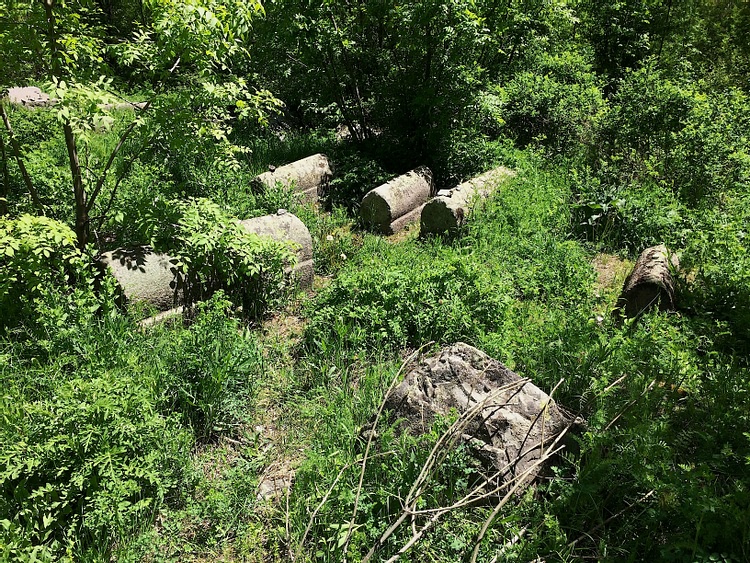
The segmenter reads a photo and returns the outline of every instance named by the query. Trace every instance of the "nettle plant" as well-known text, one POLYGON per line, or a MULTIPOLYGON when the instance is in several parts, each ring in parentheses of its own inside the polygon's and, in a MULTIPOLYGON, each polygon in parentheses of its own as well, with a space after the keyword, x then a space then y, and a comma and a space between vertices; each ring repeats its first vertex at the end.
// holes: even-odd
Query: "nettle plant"
POLYGON ((259 236, 244 229, 236 220, 229 217, 217 204, 206 198, 197 198, 184 201, 168 202, 167 207, 171 210, 172 218, 164 223, 155 222, 167 226, 154 234, 155 247, 169 250, 175 257, 178 287, 182 288, 186 304, 191 304, 205 300, 221 289, 236 307, 242 307, 243 315, 249 318, 258 318, 269 308, 279 303, 293 286, 291 271, 297 259, 291 244, 259 236))

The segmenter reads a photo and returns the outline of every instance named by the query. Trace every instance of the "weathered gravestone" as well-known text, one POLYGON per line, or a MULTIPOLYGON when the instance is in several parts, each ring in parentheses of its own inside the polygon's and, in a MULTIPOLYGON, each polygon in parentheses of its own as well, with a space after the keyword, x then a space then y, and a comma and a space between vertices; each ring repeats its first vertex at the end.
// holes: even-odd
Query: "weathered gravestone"
POLYGON ((503 181, 515 175, 513 171, 504 167, 498 167, 463 183, 452 189, 439 192, 437 196, 429 201, 422 210, 421 217, 421 234, 436 234, 454 231, 464 223, 468 217, 472 206, 477 199, 486 197, 503 181))
POLYGON ((240 221, 241 225, 248 231, 261 236, 267 236, 279 241, 289 241, 295 244, 297 257, 297 264, 294 269, 294 273, 299 281, 300 287, 304 289, 312 289, 314 273, 312 246, 312 238, 307 228, 299 218, 285 210, 281 209, 275 214, 240 221))
POLYGON ((386 406, 402 419, 402 428, 414 435, 428 432, 437 415, 448 416, 453 410, 466 419, 462 435, 480 458, 506 482, 527 472, 525 481, 530 482, 544 466, 539 461, 562 433, 578 420, 563 411, 549 395, 481 351, 464 343, 457 343, 442 350, 436 355, 425 359, 387 396, 386 406))
POLYGON ((172 308, 180 300, 176 290, 176 270, 171 262, 172 258, 165 254, 157 254, 148 246, 129 249, 119 249, 103 254, 100 259, 101 263, 109 270, 116 280, 128 302, 144 302, 162 311, 172 308))
POLYGON ((644 249, 637 260, 632 272, 625 281, 617 306, 617 312, 628 318, 634 317, 656 305, 663 311, 675 309, 675 283, 671 270, 679 267, 679 261, 676 255, 670 253, 664 244, 644 249))
POLYGON ((394 234, 405 228, 408 224, 418 219, 424 205, 432 194, 433 187, 432 180, 432 175, 429 169, 425 167, 420 167, 404 175, 397 177, 367 193, 362 200, 359 212, 362 220, 365 225, 375 231, 384 234, 394 234))
POLYGON ((13 87, 8 89, 8 96, 10 103, 21 105, 28 107, 42 107, 56 104, 58 100, 51 100, 49 95, 43 92, 37 87, 30 87, 13 87))
POLYGON ((327 193, 328 187, 333 174, 327 157, 322 154, 316 154, 280 167, 275 168, 252 179, 250 184, 254 190, 262 191, 274 187, 278 183, 287 188, 293 188, 296 193, 302 194, 305 201, 316 201, 327 193))

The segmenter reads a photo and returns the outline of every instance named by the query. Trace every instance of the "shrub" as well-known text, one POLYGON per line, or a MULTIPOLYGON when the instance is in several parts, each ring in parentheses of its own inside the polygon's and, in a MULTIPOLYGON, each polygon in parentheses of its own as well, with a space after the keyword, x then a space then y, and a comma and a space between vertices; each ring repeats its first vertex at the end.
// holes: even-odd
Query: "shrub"
POLYGON ((185 301, 189 304, 204 300, 219 290, 223 290, 228 299, 237 307, 242 307, 243 314, 250 318, 257 318, 271 307, 279 303, 290 287, 290 268, 294 265, 295 257, 289 244, 258 236, 248 232, 212 201, 200 198, 164 203, 166 209, 151 218, 155 248, 176 254, 176 267, 178 271, 178 283, 184 293, 185 301))
POLYGON ((32 333, 38 335, 57 317, 55 324, 70 322, 70 316, 91 316, 102 308, 111 306, 106 288, 100 297, 94 293, 95 276, 89 259, 77 249, 75 235, 72 230, 60 222, 44 217, 23 215, 16 219, 0 218, 0 268, 4 272, 0 282, 0 309, 3 313, 0 323, 0 332, 18 328, 23 325, 32 333))
POLYGON ((256 378, 262 372, 263 362, 260 350, 255 341, 248 334, 240 332, 238 322, 225 314, 230 305, 220 290, 209 301, 199 304, 198 316, 188 330, 170 334, 170 339, 164 339, 155 353, 159 359, 156 385, 161 391, 159 402, 163 411, 167 414, 174 412, 181 413, 183 423, 191 427, 199 439, 204 439, 230 428, 253 411, 250 407, 256 378))
POLYGON ((565 52, 559 55, 542 55, 532 70, 520 72, 504 87, 502 116, 511 135, 522 146, 538 142, 556 152, 574 152, 581 144, 590 140, 597 120, 606 107, 598 79, 583 55, 571 52, 565 52))
POLYGON ((187 461, 188 435, 177 426, 174 418, 165 418, 159 413, 150 387, 125 370, 102 371, 92 378, 74 378, 59 385, 54 396, 31 401, 7 396, 0 397, 0 409, 4 414, 0 423, 0 491, 0 531, 6 551, 14 559, 41 549, 55 558, 94 543, 105 545, 133 530, 135 526, 150 519, 154 509, 178 485, 180 472, 187 461))

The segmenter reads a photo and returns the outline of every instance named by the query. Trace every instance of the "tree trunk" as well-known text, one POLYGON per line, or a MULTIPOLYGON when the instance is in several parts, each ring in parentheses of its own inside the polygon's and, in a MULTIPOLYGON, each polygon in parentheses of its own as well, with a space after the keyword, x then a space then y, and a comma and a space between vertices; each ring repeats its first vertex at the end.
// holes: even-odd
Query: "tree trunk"
MULTIPOLYGON (((77 147, 70 121, 65 121, 63 126, 66 148, 68 153, 75 200, 75 230, 77 237, 77 242, 80 249, 84 249, 89 240, 89 221, 87 199, 82 177, 77 147)), ((55 0, 43 0, 47 22, 47 40, 51 58, 50 62, 51 78, 59 80, 63 79, 63 70, 60 60, 60 56, 57 38, 56 20, 53 9, 55 4, 55 0)))

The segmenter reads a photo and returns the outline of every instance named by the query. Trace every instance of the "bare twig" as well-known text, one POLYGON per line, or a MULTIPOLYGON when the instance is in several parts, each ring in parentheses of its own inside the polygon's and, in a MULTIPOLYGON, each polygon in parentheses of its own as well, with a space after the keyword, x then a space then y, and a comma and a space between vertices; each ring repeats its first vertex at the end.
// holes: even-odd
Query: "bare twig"
POLYGON ((389 395, 405 369, 411 362, 416 357, 420 354, 423 349, 433 344, 433 342, 428 342, 414 352, 404 361, 391 382, 385 394, 378 411, 369 436, 362 462, 362 466, 361 470, 351 519, 348 527, 343 550, 344 562, 346 562, 347 553, 356 516, 364 478, 369 452, 376 429, 389 395))
POLYGON ((654 488, 640 498, 628 505, 624 508, 600 523, 588 532, 581 535, 573 541, 568 544, 568 547, 575 547, 576 544, 587 536, 595 532, 637 505, 643 502, 655 494, 656 490, 654 488))
POLYGON ((10 141, 16 161, 27 188, 35 205, 38 207, 43 216, 45 212, 44 207, 29 175, 22 157, 20 146, 16 138, 9 119, 5 109, 5 101, 3 98, 0 102, 0 115, 2 119, 9 136, 10 141))

